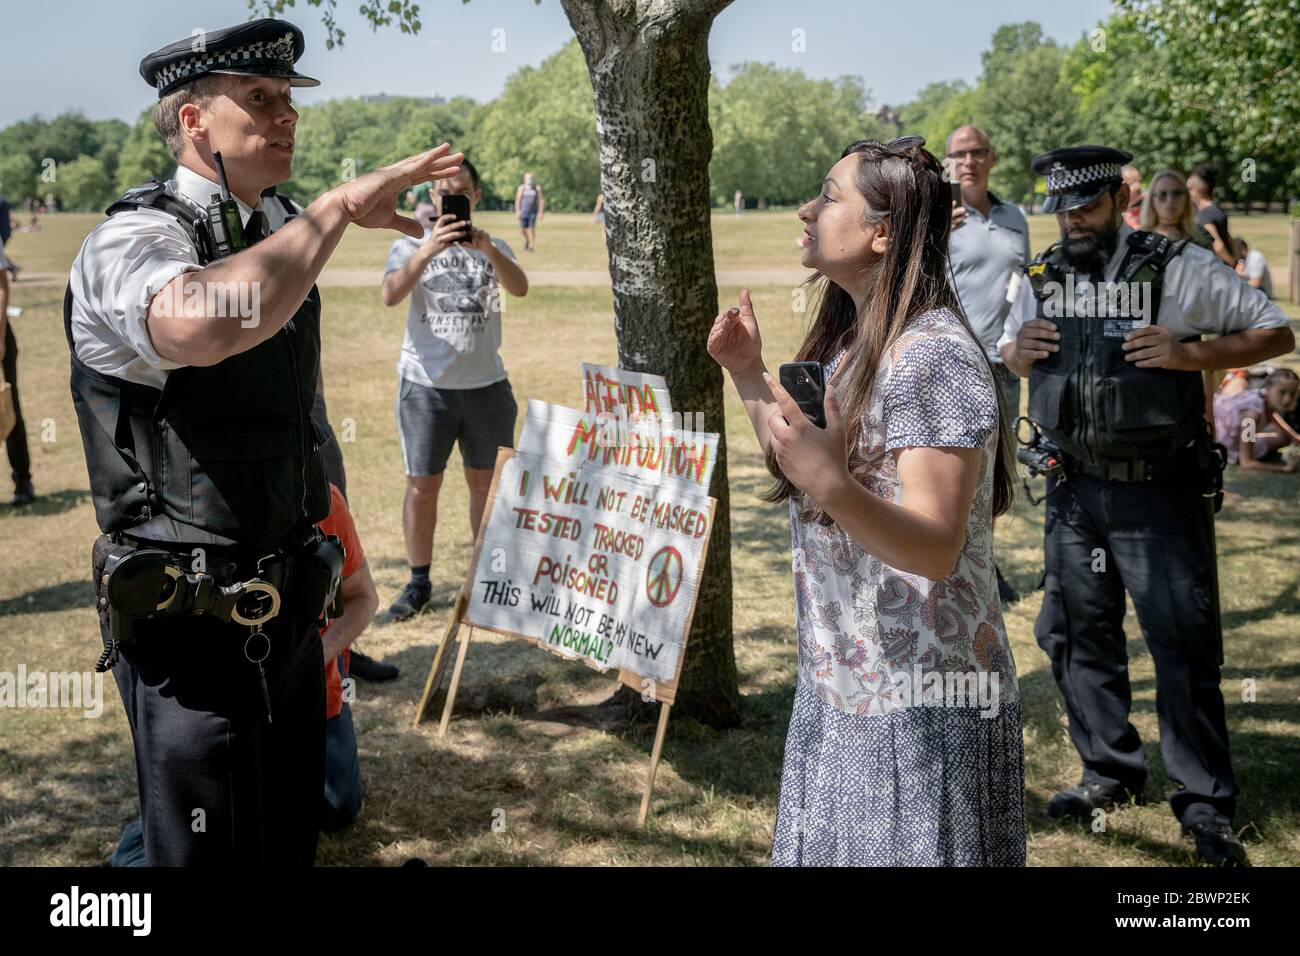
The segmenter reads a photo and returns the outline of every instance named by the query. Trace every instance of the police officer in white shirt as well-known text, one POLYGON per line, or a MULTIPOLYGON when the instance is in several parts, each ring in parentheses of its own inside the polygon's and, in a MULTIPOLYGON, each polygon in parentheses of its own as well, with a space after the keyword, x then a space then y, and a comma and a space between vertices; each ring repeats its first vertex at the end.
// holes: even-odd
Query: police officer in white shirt
POLYGON ((1155 668, 1161 751, 1167 773, 1179 786, 1170 796, 1171 807, 1202 860, 1217 865, 1244 865, 1247 855, 1232 826, 1238 793, 1230 761, 1224 702, 1220 687, 1222 655, 1213 533, 1213 498, 1221 500, 1220 461, 1212 450, 1204 410, 1201 371, 1248 366, 1291 350, 1295 344, 1286 314, 1202 247, 1132 230, 1122 221, 1129 190, 1120 173, 1130 154, 1105 147, 1079 145, 1036 156, 1033 169, 1048 180, 1044 212, 1055 212, 1062 240, 1031 262, 998 346, 1008 368, 1030 382, 1028 414, 1064 464, 1063 474, 1049 478, 1046 504, 1044 597, 1034 634, 1047 654, 1069 716, 1069 734, 1083 762, 1082 780, 1049 800, 1047 815, 1084 819, 1142 795, 1146 776, 1143 744, 1129 719, 1131 700, 1124 629, 1125 591, 1131 595, 1155 668))
POLYGON ((290 218, 290 205, 262 194, 290 177, 297 117, 289 89, 318 83, 294 69, 304 45, 302 32, 285 21, 263 19, 171 44, 143 59, 139 72, 159 93, 154 122, 180 166, 171 180, 131 189, 87 238, 73 266, 65 299, 65 327, 72 353, 72 385, 99 527, 92 561, 104 650, 99 669, 112 667, 133 732, 147 860, 155 865, 312 864, 324 767, 324 684, 318 619, 329 604, 342 565, 340 549, 314 528, 328 512, 329 494, 311 414, 319 370, 320 301, 314 282, 350 223, 420 236, 421 226, 396 212, 396 197, 414 184, 455 174, 460 156, 445 145, 341 184, 290 218))

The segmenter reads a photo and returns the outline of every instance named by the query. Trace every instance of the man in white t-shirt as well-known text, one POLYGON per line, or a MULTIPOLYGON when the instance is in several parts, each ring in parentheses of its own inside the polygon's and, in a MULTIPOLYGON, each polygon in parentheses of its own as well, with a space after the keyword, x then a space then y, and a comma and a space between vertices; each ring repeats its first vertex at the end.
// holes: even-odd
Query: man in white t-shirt
POLYGON ((1237 238, 1237 245, 1241 258, 1236 267, 1237 274, 1253 287, 1262 290, 1269 299, 1274 299, 1274 289, 1267 260, 1263 253, 1256 249, 1250 249, 1245 239, 1237 238))
POLYGON ((412 578, 388 610, 388 620, 398 621, 413 617, 428 605, 431 593, 429 578, 439 490, 453 444, 459 444, 469 488, 471 537, 476 533, 486 503, 498 447, 513 447, 517 404, 499 353, 502 333, 500 288, 515 296, 525 296, 529 283, 508 244, 472 226, 472 212, 481 197, 477 169, 466 159, 456 177, 436 182, 432 198, 439 203, 437 212, 424 205, 416 214, 426 227, 423 239, 400 238, 390 250, 381 292, 385 305, 394 306, 410 295, 404 340, 398 362, 399 384, 396 410, 407 483, 403 512, 404 537, 412 578), (468 198, 471 223, 441 212, 443 197, 456 194, 468 198))

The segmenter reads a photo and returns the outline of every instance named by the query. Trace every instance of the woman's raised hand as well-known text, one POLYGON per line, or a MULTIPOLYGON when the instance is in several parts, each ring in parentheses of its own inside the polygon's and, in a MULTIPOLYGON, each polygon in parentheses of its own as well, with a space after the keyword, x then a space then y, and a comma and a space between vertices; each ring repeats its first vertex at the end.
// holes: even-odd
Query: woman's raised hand
POLYGON ((718 315, 710 331, 707 342, 708 351, 718 364, 737 378, 762 366, 762 342, 748 289, 742 289, 738 305, 718 315))

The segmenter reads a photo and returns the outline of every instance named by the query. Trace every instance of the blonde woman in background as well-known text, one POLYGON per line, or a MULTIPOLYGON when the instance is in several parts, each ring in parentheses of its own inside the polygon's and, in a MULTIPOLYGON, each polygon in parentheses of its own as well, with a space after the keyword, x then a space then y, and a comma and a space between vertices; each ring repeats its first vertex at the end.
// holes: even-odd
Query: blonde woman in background
MULTIPOLYGON (((1212 249, 1212 242, 1204 231, 1197 226, 1185 178, 1177 171, 1166 169, 1156 174, 1142 201, 1139 223, 1139 229, 1160 234, 1175 242, 1189 241, 1212 249)), ((1203 373, 1207 421, 1214 422, 1213 398, 1221 377, 1219 370, 1208 370, 1203 373)))
POLYGON ((1140 230, 1158 233, 1174 241, 1189 240, 1199 243, 1200 231, 1196 225, 1186 182, 1181 174, 1173 170, 1161 170, 1153 179, 1143 198, 1138 226, 1140 230))

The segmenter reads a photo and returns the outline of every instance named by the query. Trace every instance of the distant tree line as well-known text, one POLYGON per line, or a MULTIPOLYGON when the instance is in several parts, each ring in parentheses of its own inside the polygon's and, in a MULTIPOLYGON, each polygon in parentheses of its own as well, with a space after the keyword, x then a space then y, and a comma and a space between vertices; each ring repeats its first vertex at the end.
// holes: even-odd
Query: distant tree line
MULTIPOLYGON (((713 78, 709 105, 713 144, 709 190, 715 206, 730 206, 738 189, 751 205, 789 205, 805 201, 849 141, 919 132, 938 155, 949 132, 967 122, 987 129, 1000 159, 991 183, 1005 198, 1032 204, 1042 185, 1028 168, 1032 155, 1066 143, 1100 143, 1128 149, 1145 173, 1210 161, 1219 166, 1223 201, 1284 202, 1300 190, 1300 71, 1290 65, 1300 36, 1262 43, 1257 34, 1224 28, 1195 14, 1192 0, 1152 4, 1124 0, 1117 12, 1071 46, 1057 44, 1034 22, 1004 25, 995 30, 977 82, 939 81, 926 86, 910 104, 873 109, 868 91, 857 76, 824 81, 769 64, 745 63, 732 67, 725 82, 713 78)), ((301 108, 293 179, 282 191, 306 200, 351 176, 447 139, 468 154, 482 174, 485 207, 504 208, 527 170, 543 185, 549 210, 590 210, 601 188, 590 82, 576 39, 536 67, 521 68, 492 102, 394 97, 337 100, 301 108)), ((0 188, 12 202, 53 193, 62 209, 100 210, 122 191, 151 177, 166 178, 174 167, 146 109, 132 127, 118 120, 92 121, 77 113, 25 120, 0 131, 0 188)), ((642 157, 641 176, 657 176, 656 157, 642 157)), ((1283 19, 1290 34, 1300 31, 1295 18, 1283 19)), ((1290 0, 1260 0, 1265 7, 1290 0)))

